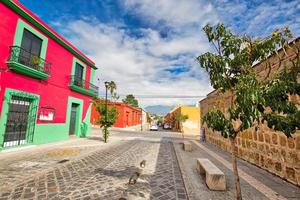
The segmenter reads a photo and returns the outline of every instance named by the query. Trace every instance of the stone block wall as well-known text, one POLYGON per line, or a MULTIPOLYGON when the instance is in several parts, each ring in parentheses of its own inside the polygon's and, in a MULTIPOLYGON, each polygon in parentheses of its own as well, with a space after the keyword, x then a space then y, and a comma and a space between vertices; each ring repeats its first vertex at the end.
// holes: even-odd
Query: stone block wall
MULTIPOLYGON (((267 127, 265 124, 260 125, 258 130, 251 128, 238 135, 236 139, 238 156, 243 159, 287 180, 292 183, 300 186, 300 131, 297 131, 292 138, 288 138, 281 132, 277 132, 267 127)), ((218 91, 213 91, 204 100, 200 101, 201 109, 201 116, 203 116, 214 107, 216 107, 226 114, 226 110, 231 105, 231 101, 235 98, 229 93, 222 94, 218 91)), ((224 138, 218 133, 211 130, 206 127, 206 123, 202 126, 206 129, 206 137, 208 142, 214 144, 227 151, 231 151, 230 143, 228 139, 224 138)), ((263 77, 270 70, 262 63, 254 67, 259 77, 263 77)), ((296 58, 292 51, 288 51, 284 61, 289 67, 290 61, 296 58)), ((275 58, 271 57, 270 58, 273 64, 271 74, 275 74, 279 69, 275 58)), ((297 103, 300 110, 300 97, 294 96, 290 99, 297 103)), ((299 47, 299 38, 296 43, 299 47)))
MULTIPOLYGON (((298 131, 294 134, 292 138, 287 138, 284 134, 280 132, 276 132, 270 129, 266 125, 262 125, 259 131, 256 131, 252 128, 245 131, 237 137, 237 148, 238 156, 243 159, 262 168, 287 180, 290 182, 300 186, 300 131, 298 131)), ((230 143, 228 139, 224 138, 218 133, 206 128, 206 137, 208 142, 214 144, 227 151, 231 152, 230 143)))

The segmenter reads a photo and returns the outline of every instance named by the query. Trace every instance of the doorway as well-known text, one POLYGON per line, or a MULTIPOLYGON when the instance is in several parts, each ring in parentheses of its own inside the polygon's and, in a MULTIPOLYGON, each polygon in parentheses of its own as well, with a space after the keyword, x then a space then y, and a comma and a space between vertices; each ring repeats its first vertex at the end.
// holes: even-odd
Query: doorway
POLYGON ((79 104, 73 103, 72 102, 71 109, 70 120, 69 131, 69 135, 75 135, 76 131, 77 124, 78 119, 77 115, 78 115, 79 104))
POLYGON ((3 147, 10 147, 22 145, 32 142, 32 138, 34 131, 35 118, 36 110, 32 105, 33 101, 32 99, 25 97, 16 96, 12 96, 9 105, 5 130, 3 147))

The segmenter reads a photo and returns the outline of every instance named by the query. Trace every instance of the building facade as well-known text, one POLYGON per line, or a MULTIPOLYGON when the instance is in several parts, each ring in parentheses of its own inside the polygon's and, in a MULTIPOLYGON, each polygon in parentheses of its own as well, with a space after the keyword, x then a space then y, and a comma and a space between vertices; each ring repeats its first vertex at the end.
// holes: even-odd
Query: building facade
POLYGON ((92 84, 94 73, 96 69, 95 64, 88 58, 21 4, 17 1, 11 0, 2 0, 0 4, 0 63, 1 67, 0 76, 0 111, 1 115, 0 124, 0 149, 31 144, 39 144, 68 139, 70 135, 81 136, 85 136, 89 134, 90 128, 90 121, 91 101, 92 97, 97 96, 98 88, 92 84))
MULTIPOLYGON (((298 130, 291 138, 287 138, 284 133, 270 129, 265 123, 260 125, 256 131, 254 127, 246 130, 242 133, 238 135, 236 139, 238 156, 243 159, 281 177, 299 186, 300 186, 300 131, 298 130)), ((201 109, 201 115, 204 116, 208 111, 214 107, 225 113, 230 106, 233 98, 232 93, 222 93, 216 90, 208 94, 206 98, 200 101, 201 109)), ((269 77, 273 77, 280 71, 278 58, 270 55, 269 60, 271 63, 271 72, 265 63, 259 63, 254 66, 254 69, 259 79, 264 79, 269 73, 269 77)), ((223 137, 217 132, 215 132, 208 128, 206 124, 204 123, 205 132, 207 141, 214 144, 227 151, 231 151, 231 145, 229 140, 223 137)), ((287 49, 286 54, 282 51, 278 53, 283 58, 281 67, 286 66, 293 66, 292 62, 300 59, 299 54, 295 53, 300 50, 300 41, 299 37, 291 47, 287 49)), ((290 96, 291 100, 297 103, 298 109, 300 108, 300 96, 290 96)))
POLYGON ((177 106, 166 115, 164 119, 164 123, 168 123, 170 124, 173 131, 175 131, 182 132, 186 134, 190 134, 199 135, 200 133, 200 109, 199 107, 187 106, 177 106), (187 115, 188 119, 183 122, 176 121, 175 118, 176 115, 187 115))
POLYGON ((146 110, 142 109, 140 110, 142 110, 141 121, 142 126, 141 130, 146 131, 144 130, 149 130, 150 128, 151 121, 151 117, 150 115, 146 110))
MULTIPOLYGON (((129 105, 125 103, 119 102, 110 102, 109 105, 117 106, 116 107, 117 109, 119 114, 116 122, 114 125, 114 127, 119 128, 125 128, 134 126, 141 125, 142 116, 142 112, 140 108, 137 108, 129 105)), ((91 121, 92 125, 99 126, 100 124, 98 121, 98 120, 100 116, 98 112, 96 110, 94 105, 92 106, 91 121)))

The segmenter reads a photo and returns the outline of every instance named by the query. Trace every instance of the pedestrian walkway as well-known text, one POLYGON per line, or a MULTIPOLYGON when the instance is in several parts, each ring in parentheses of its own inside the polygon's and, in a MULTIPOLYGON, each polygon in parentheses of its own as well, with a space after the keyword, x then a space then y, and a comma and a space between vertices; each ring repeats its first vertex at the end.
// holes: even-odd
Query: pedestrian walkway
POLYGON ((76 158, 90 153, 96 149, 100 149, 107 148, 112 145, 118 142, 118 140, 114 140, 108 144, 104 144, 100 137, 91 137, 89 138, 72 138, 68 140, 55 143, 25 148, 14 149, 0 152, 0 192, 4 192, 9 189, 15 184, 27 179, 34 174, 40 173, 47 169, 52 167, 62 162, 76 158))
MULTIPOLYGON (((228 153, 213 145, 206 143, 201 143, 194 141, 192 144, 193 148, 193 152, 186 152, 182 150, 182 145, 177 142, 174 145, 182 171, 185 183, 190 199, 195 199, 208 200, 212 199, 216 200, 221 199, 235 199, 234 176, 232 172, 231 155, 228 153), (196 158, 207 158, 213 162, 217 167, 225 173, 227 187, 226 191, 212 191, 207 188, 204 177, 200 176, 196 169, 196 158)), ((245 161, 238 159, 238 164, 240 176, 243 199, 255 200, 276 199, 284 200, 289 199, 293 200, 300 199, 300 189, 296 186, 287 182, 280 178, 271 174, 266 171, 255 166, 245 161)))

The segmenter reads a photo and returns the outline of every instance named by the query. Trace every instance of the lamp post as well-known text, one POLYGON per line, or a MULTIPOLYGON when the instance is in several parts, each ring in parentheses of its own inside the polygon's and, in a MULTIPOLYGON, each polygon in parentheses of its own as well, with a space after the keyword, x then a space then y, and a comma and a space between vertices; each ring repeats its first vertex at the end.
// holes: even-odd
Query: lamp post
MULTIPOLYGON (((106 127, 108 115, 108 111, 107 104, 108 104, 107 99, 107 95, 109 84, 109 82, 105 81, 107 82, 104 82, 106 90, 105 95, 105 125, 106 127)), ((106 144, 107 136, 106 135, 107 135, 106 131, 107 131, 105 126, 105 137, 104 139, 106 144)))

